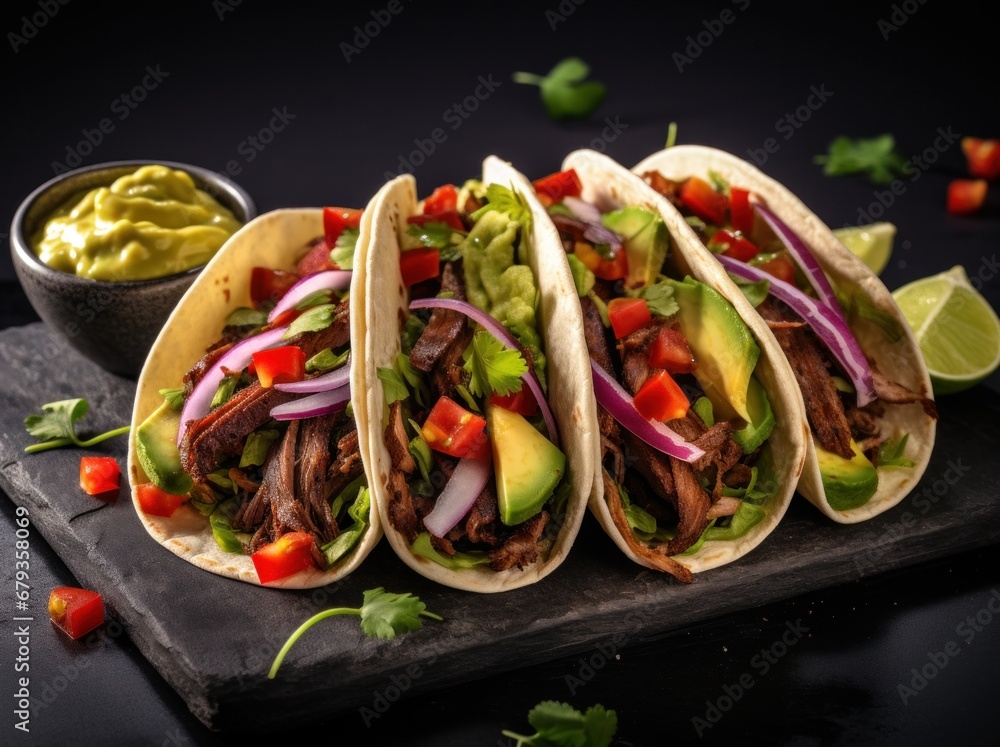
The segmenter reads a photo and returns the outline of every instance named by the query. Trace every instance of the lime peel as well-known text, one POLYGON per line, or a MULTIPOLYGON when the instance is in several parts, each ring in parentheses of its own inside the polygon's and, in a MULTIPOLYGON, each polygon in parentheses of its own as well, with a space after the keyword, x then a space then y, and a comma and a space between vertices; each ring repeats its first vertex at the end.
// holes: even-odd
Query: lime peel
POLYGON ((857 256, 877 275, 886 267, 892 254, 894 237, 896 233, 896 228, 894 224, 887 222, 878 222, 873 224, 858 226, 851 226, 833 230, 835 235, 851 252, 857 256))

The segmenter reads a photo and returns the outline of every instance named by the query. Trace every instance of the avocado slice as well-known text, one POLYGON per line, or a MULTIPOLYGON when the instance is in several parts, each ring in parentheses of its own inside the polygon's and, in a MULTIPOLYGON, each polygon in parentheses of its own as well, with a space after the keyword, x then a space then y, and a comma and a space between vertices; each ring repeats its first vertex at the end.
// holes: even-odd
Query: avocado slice
POLYGON ((747 394, 747 410, 750 418, 746 426, 732 434, 733 440, 740 445, 744 453, 748 454, 760 447, 769 436, 775 425, 775 419, 765 391, 755 377, 751 377, 747 394))
POLYGON ((660 216, 645 208, 633 206, 603 214, 602 219, 604 226, 621 235, 624 239, 628 268, 625 285, 630 288, 637 288, 655 281, 667 256, 669 245, 669 235, 660 216))
POLYGON ((860 450, 856 442, 852 438, 850 444, 855 456, 849 460, 822 448, 813 435, 814 445, 827 502, 834 510, 845 511, 862 506, 873 496, 878 487, 878 474, 876 469, 860 450))
POLYGON ((180 424, 180 412, 175 409, 165 400, 136 430, 136 452, 140 464, 152 483, 169 493, 181 496, 189 492, 193 484, 190 477, 182 468, 176 442, 180 424))
POLYGON ((678 319, 680 330, 687 340, 697 362, 694 374, 712 404, 717 420, 729 420, 737 416, 749 423, 754 422, 747 403, 750 380, 761 351, 748 327, 730 303, 714 290, 688 276, 683 282, 668 279, 680 308, 678 319))
POLYGON ((492 447, 500 520, 509 527, 520 524, 538 513, 561 479, 566 470, 566 457, 557 447, 536 429, 522 416, 489 403, 486 410, 487 425, 492 447))

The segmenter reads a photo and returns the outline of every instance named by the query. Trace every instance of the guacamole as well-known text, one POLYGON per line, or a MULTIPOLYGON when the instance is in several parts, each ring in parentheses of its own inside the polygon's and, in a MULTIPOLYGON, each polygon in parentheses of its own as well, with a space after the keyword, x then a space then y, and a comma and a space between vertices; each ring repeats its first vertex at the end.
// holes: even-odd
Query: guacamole
POLYGON ((32 240, 35 253, 46 265, 58 270, 97 280, 143 280, 174 274, 205 264, 241 225, 230 211, 205 192, 197 189, 189 173, 159 165, 148 165, 117 179, 108 187, 100 187, 73 197, 53 213, 32 240))

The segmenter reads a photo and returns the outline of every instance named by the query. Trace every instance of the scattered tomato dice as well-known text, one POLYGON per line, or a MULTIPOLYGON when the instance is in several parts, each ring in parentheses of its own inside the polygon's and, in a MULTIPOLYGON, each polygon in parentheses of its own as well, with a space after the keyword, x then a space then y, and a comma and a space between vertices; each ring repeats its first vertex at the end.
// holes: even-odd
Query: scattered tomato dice
POLYGON ((110 499, 116 495, 120 485, 120 469, 114 457, 83 456, 80 462, 80 487, 89 495, 110 499))
POLYGON ((983 205, 987 192, 987 183, 984 179, 972 180, 955 179, 949 184, 947 198, 947 206, 948 212, 954 215, 964 215, 977 212, 983 205))
POLYGON ((65 586, 56 588, 49 594, 48 609, 51 620, 72 639, 76 640, 104 623, 104 608, 101 595, 89 590, 65 586))
POLYGON ((288 532, 272 542, 265 545, 250 556, 260 581, 263 584, 284 578, 314 565, 312 552, 313 536, 306 532, 288 532))
POLYGON ((982 139, 970 137, 963 137, 961 143, 962 149, 967 159, 970 175, 980 178, 990 180, 995 179, 1000 173, 1000 140, 992 139, 982 139))

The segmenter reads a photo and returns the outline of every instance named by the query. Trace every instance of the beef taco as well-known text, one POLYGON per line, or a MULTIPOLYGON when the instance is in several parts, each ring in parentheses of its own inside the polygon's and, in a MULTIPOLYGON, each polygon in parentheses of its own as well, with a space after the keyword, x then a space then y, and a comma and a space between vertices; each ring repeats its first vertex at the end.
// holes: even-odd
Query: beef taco
POLYGON ((379 515, 371 507, 368 475, 360 446, 364 436, 351 413, 350 380, 357 363, 352 344, 364 330, 351 313, 349 295, 364 274, 350 272, 354 251, 368 240, 371 222, 367 211, 330 208, 275 211, 258 217, 234 235, 206 267, 175 309, 153 346, 138 382, 129 447, 128 470, 136 512, 153 539, 180 557, 211 572, 252 583, 289 588, 308 588, 327 584, 353 571, 380 539, 379 515))
POLYGON ((899 503, 917 483, 929 461, 935 437, 937 413, 925 364, 913 335, 887 289, 870 269, 838 241, 830 229, 786 188, 741 159, 710 147, 679 146, 651 155, 633 170, 664 198, 664 216, 677 242, 708 259, 714 257, 746 294, 779 343, 793 371, 810 428, 807 462, 798 489, 827 516, 840 523, 853 523, 873 517, 899 503))
POLYGON ((582 322, 568 267, 538 236, 526 190, 508 164, 490 158, 480 181, 440 187, 418 204, 414 178, 405 175, 388 183, 374 200, 371 241, 366 244, 364 289, 354 302, 363 306, 367 336, 363 364, 365 407, 358 425, 367 433, 374 499, 390 544, 405 563, 423 575, 448 586, 478 592, 499 592, 532 583, 552 572, 567 555, 580 526, 592 480, 592 420, 585 416, 590 393, 586 362, 575 345, 582 322))
POLYGON ((804 419, 791 375, 772 337, 718 267, 672 239, 658 210, 661 200, 642 181, 603 155, 580 150, 564 160, 564 171, 533 182, 542 205, 535 218, 571 265, 583 318, 585 352, 592 368, 596 407, 590 410, 596 434, 593 459, 599 466, 589 506, 613 541, 634 561, 690 583, 692 574, 732 562, 753 549, 774 529, 788 506, 804 461, 804 419))

